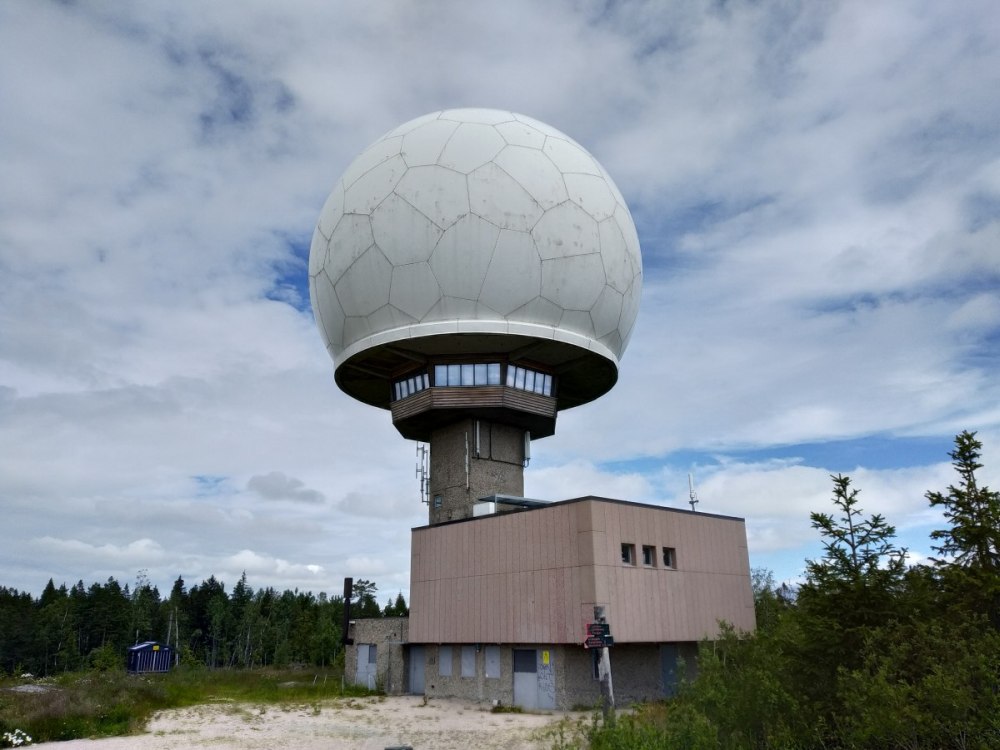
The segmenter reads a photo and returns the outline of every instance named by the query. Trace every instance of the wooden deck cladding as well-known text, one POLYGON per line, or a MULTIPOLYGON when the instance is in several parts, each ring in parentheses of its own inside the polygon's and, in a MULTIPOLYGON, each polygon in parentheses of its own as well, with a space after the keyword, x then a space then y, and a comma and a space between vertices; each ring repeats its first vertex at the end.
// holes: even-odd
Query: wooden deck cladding
POLYGON ((582 643, 585 624, 592 619, 594 605, 603 605, 617 643, 652 643, 697 640, 715 635, 720 619, 746 631, 755 627, 745 527, 741 519, 598 498, 580 498, 522 512, 485 517, 413 530, 412 545, 410 638, 413 643, 582 643), (622 544, 635 545, 634 565, 622 562, 622 544), (674 550, 675 569, 663 565, 663 547, 674 550), (656 550, 652 566, 643 565, 643 546, 656 550))
POLYGON ((462 387, 432 387, 391 403, 391 412, 394 425, 406 438, 428 441, 432 431, 461 417, 482 418, 518 426, 529 431, 534 439, 548 436, 554 433, 557 410, 556 398, 502 385, 462 387))

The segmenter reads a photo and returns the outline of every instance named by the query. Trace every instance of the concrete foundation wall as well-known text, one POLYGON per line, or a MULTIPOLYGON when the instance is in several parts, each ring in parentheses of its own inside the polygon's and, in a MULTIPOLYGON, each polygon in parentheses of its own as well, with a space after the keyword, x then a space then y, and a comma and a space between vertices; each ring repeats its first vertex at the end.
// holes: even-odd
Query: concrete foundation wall
MULTIPOLYGON (((580 647, 542 644, 500 646, 500 672, 498 678, 485 677, 486 645, 478 647, 466 644, 426 645, 425 694, 430 698, 455 698, 488 704, 513 705, 514 698, 513 649, 527 648, 547 653, 554 673, 556 708, 562 709, 598 707, 602 700, 600 684, 594 675, 593 653, 580 647), (462 646, 469 648, 474 655, 475 674, 462 677, 462 646), (451 648, 451 668, 448 674, 441 675, 442 650, 451 648)), ((610 652, 614 693, 617 706, 623 707, 637 702, 662 699, 673 692, 674 685, 664 685, 660 644, 631 644, 611 648, 610 652)), ((697 644, 693 643, 674 644, 678 653, 685 659, 688 678, 694 677, 696 669, 697 644)))
POLYGON ((500 674, 498 678, 485 677, 485 665, 486 647, 466 644, 451 644, 451 669, 449 674, 441 675, 441 650, 450 646, 434 645, 426 646, 425 694, 429 697, 451 697, 490 704, 511 705, 513 701, 513 663, 510 647, 500 646, 500 674), (473 677, 462 677, 462 648, 469 648, 474 655, 475 673, 473 677))

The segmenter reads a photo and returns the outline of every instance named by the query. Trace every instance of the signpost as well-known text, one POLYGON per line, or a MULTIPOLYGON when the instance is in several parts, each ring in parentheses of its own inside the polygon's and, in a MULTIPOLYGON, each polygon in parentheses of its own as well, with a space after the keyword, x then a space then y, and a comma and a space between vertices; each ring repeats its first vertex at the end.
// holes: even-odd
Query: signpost
POLYGON ((606 622, 595 622, 587 624, 587 635, 583 646, 588 649, 609 647, 614 645, 614 640, 610 633, 610 625, 606 622))
POLYGON ((614 701, 610 661, 609 647, 615 644, 610 632, 610 625, 606 620, 603 606, 594 606, 594 622, 588 624, 584 647, 588 649, 600 649, 600 658, 598 664, 598 673, 600 681, 603 703, 603 716, 605 721, 613 721, 614 713, 614 701))

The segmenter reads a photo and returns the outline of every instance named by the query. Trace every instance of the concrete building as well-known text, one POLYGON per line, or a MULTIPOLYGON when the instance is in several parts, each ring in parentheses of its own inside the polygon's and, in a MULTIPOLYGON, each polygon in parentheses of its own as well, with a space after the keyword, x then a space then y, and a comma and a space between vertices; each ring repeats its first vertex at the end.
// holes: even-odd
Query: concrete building
POLYGON ((586 496, 533 508, 414 529, 412 539, 410 644, 424 644, 425 674, 419 678, 420 651, 411 646, 411 689, 431 695, 454 695, 537 708, 591 705, 601 697, 591 652, 582 647, 596 606, 603 607, 615 642, 611 654, 616 699, 630 701, 663 697, 676 688, 678 656, 692 658, 698 641, 716 635, 720 618, 746 631, 754 627, 745 527, 740 519, 586 496))
POLYGON ((396 631, 366 620, 353 623, 352 674, 365 685, 373 679, 386 689, 514 702, 535 708, 594 702, 593 657, 581 646, 595 607, 603 607, 615 637, 616 693, 627 700, 660 695, 672 689, 678 654, 690 654, 695 640, 713 635, 721 618, 743 628, 753 627, 745 533, 741 520, 589 497, 549 504, 524 500, 524 474, 534 441, 554 434, 558 411, 591 402, 612 388, 639 309, 643 265, 634 223, 619 189, 594 157, 564 133, 523 115, 481 108, 435 112, 401 125, 373 143, 344 172, 321 211, 310 251, 310 291, 315 319, 335 367, 335 381, 346 394, 389 412, 401 436, 430 445, 421 487, 430 525, 412 530, 411 620, 396 631), (404 661, 405 682, 389 672, 392 653, 404 661))

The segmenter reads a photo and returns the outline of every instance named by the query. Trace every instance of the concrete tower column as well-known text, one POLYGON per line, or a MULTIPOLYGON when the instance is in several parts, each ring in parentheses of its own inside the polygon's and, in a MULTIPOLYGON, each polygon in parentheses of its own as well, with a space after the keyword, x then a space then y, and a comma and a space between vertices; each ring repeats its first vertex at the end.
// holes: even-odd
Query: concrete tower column
POLYGON ((518 497, 523 495, 526 429, 493 421, 470 418, 434 430, 430 437, 429 524, 472 517, 474 503, 481 498, 498 494, 518 497))

